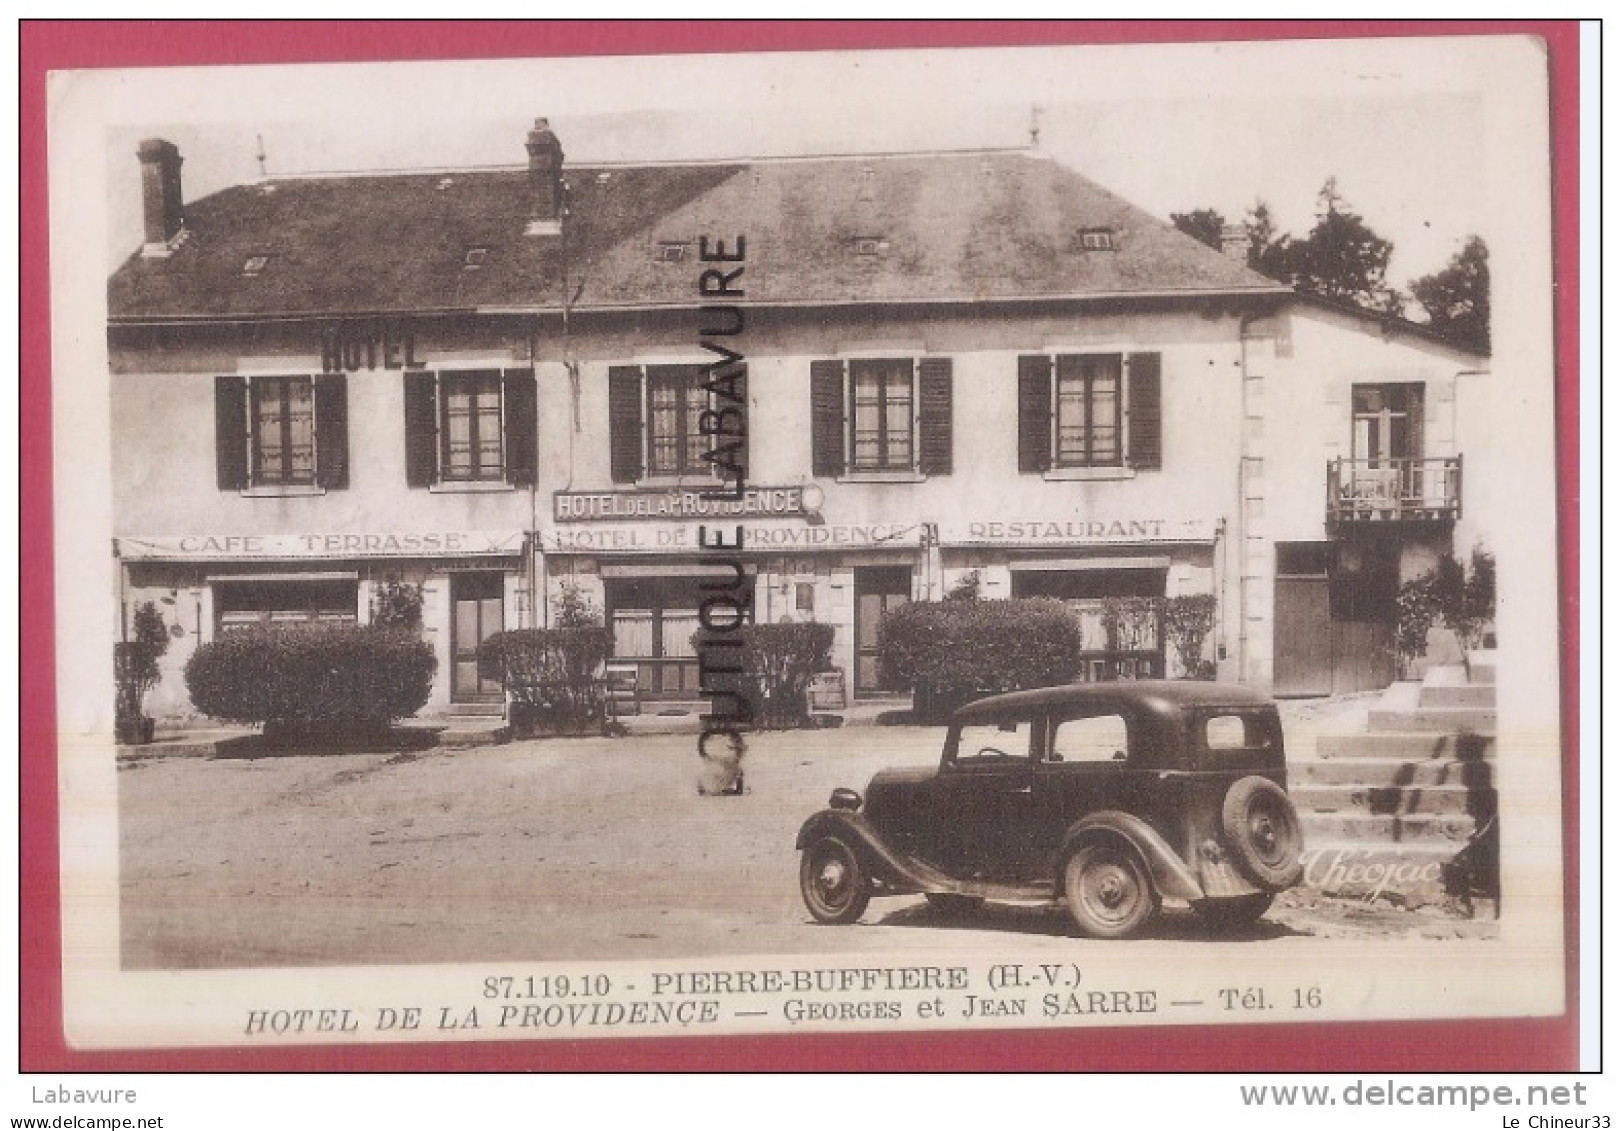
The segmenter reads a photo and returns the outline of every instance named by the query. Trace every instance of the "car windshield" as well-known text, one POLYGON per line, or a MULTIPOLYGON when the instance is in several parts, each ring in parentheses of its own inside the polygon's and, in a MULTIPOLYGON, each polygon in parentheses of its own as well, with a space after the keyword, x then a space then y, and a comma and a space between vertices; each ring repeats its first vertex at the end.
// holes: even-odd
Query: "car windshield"
POLYGON ((957 731, 957 740, 953 751, 948 751, 947 758, 961 765, 977 765, 1026 760, 1030 754, 1031 723, 1027 720, 997 724, 978 724, 961 726, 957 731))

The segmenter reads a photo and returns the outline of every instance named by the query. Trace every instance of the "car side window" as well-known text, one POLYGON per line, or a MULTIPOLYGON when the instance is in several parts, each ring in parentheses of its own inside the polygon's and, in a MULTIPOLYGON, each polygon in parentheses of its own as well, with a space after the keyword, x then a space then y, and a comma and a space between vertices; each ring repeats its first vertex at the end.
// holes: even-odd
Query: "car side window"
POLYGON ((1027 720, 1012 724, 967 725, 960 728, 954 755, 948 759, 963 769, 1012 764, 1026 761, 1030 758, 1032 724, 1027 720))
POLYGON ((1108 714, 1059 721, 1055 728, 1049 756, 1049 761, 1076 762, 1124 762, 1129 749, 1128 729, 1125 718, 1119 714, 1108 714))

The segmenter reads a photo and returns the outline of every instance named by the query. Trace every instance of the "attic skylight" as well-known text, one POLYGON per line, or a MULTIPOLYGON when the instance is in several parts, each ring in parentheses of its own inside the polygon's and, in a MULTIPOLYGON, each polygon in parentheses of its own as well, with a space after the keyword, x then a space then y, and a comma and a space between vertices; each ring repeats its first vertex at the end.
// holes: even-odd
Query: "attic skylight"
POLYGON ((656 246, 655 257, 659 262, 670 263, 682 262, 685 258, 688 246, 685 242, 667 241, 662 241, 656 246))
POLYGON ((1081 249, 1088 251, 1106 251, 1115 250, 1115 233, 1113 229, 1107 228, 1086 228, 1080 230, 1078 234, 1078 242, 1081 249))
POLYGON ((245 259, 242 270, 242 275, 246 277, 256 277, 262 273, 268 265, 270 259, 270 255, 252 255, 245 259))
POLYGON ((488 253, 488 248, 483 246, 475 246, 467 249, 464 258, 463 270, 477 270, 483 265, 488 253))
POLYGON ((860 256, 875 257, 887 252, 889 245, 887 240, 879 236, 862 236, 854 238, 853 245, 855 253, 860 256))

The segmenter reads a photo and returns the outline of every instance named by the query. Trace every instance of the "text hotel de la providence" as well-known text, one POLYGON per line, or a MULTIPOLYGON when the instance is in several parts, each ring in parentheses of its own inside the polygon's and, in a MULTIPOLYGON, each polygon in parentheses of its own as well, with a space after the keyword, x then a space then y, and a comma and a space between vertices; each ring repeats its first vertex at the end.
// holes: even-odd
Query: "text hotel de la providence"
POLYGON ((1328 693, 1389 681, 1389 632, 1398 581, 1479 537, 1470 520, 1490 509, 1490 477, 1463 471, 1466 437, 1492 435, 1487 365, 1414 327, 1305 299, 1246 268, 1238 241, 1222 252, 1198 243, 1036 150, 1006 150, 654 164, 571 165, 543 119, 528 133, 525 167, 264 179, 186 202, 177 148, 157 138, 140 144, 145 240, 109 280, 116 569, 125 628, 138 604, 154 602, 173 636, 153 713, 189 712, 181 668, 198 643, 243 624, 368 619, 376 587, 398 581, 422 586, 424 631, 440 657, 430 710, 499 701, 476 667, 477 644, 495 630, 545 624, 565 586, 584 593, 612 625, 615 662, 634 666, 644 701, 698 698, 694 631, 707 567, 696 537, 702 523, 743 525, 742 559, 756 620, 815 620, 836 626, 834 661, 851 696, 888 694, 878 662, 878 626, 887 610, 976 582, 982 597, 1051 596, 1075 609, 1091 680, 1179 673, 1154 618, 1124 629, 1102 613, 1110 599, 1212 593, 1218 618, 1206 650, 1221 676, 1288 693, 1328 693), (746 332, 745 490, 722 499, 702 424, 718 408, 693 327, 708 318, 746 332), (700 242, 747 240, 747 271, 730 297, 699 296, 700 242))

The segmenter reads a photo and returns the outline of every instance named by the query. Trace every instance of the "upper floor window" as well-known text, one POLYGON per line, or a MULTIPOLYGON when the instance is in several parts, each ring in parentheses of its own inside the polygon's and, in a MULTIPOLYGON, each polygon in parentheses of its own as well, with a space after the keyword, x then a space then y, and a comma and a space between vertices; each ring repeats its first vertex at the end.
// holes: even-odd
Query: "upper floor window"
POLYGON ((632 482, 655 478, 738 478, 747 470, 747 373, 742 365, 716 371, 697 363, 612 366, 609 373, 610 423, 610 455, 614 482, 632 482))
POLYGON ((1395 383, 1391 384, 1359 384, 1352 387, 1353 458, 1378 468, 1388 461, 1415 459, 1422 456, 1422 433, 1424 418, 1424 387, 1422 383, 1395 383))
POLYGON ((812 428, 813 474, 834 477, 854 473, 948 474, 952 467, 952 370, 950 358, 879 358, 812 362, 812 428))
POLYGON ((346 378, 339 373, 313 377, 305 375, 220 375, 215 382, 216 457, 217 485, 223 490, 299 488, 342 488, 348 486, 348 455, 346 378))
POLYGON ((1076 468, 1117 468, 1156 469, 1161 466, 1161 418, 1160 355, 1156 353, 1060 354, 1021 355, 1018 365, 1019 463, 1021 473, 1076 468))
POLYGON ((405 373, 406 478, 409 486, 508 483, 527 486, 535 483, 538 463, 536 385, 532 369, 479 369, 405 373))

